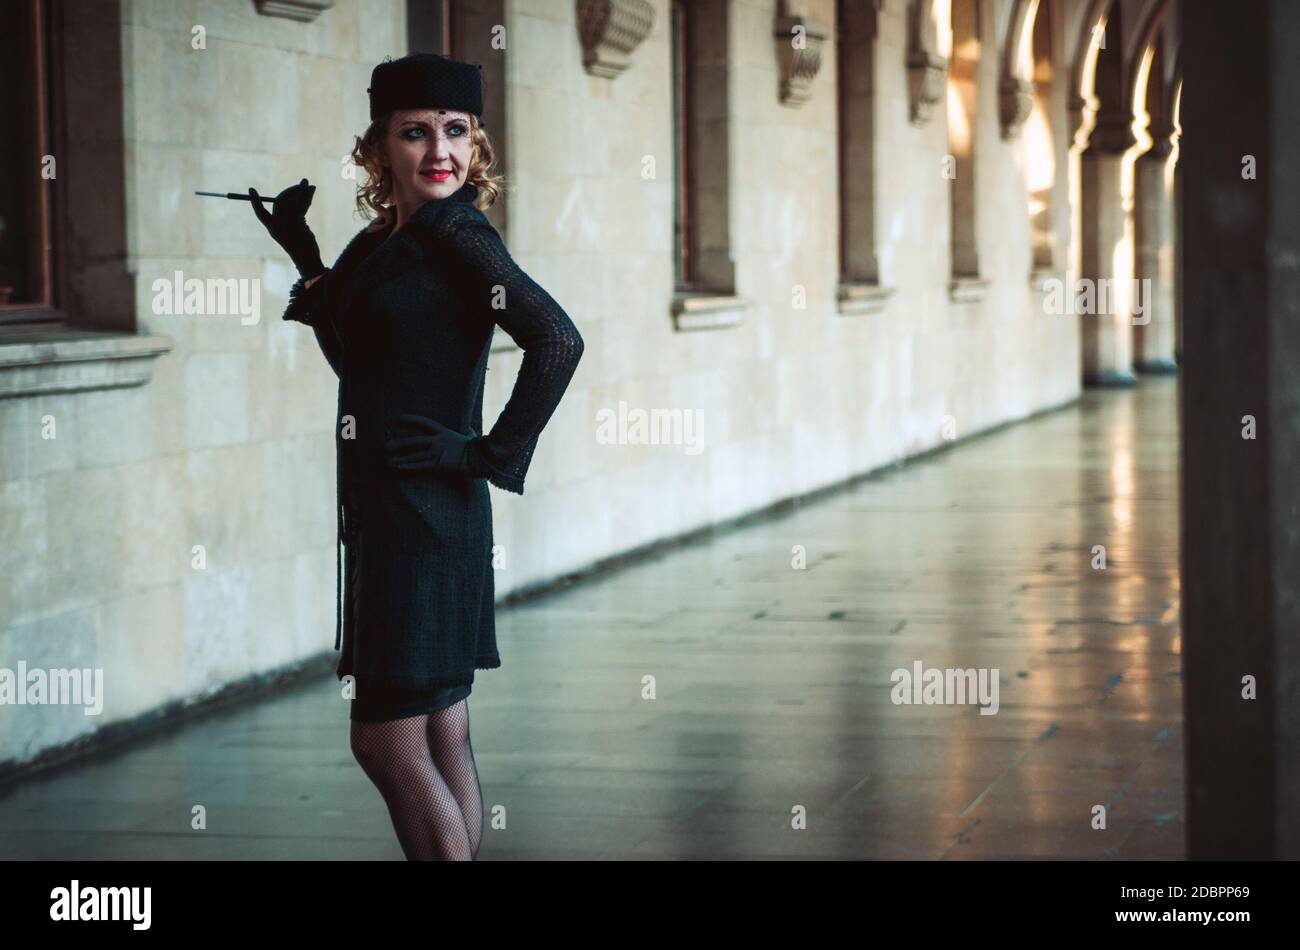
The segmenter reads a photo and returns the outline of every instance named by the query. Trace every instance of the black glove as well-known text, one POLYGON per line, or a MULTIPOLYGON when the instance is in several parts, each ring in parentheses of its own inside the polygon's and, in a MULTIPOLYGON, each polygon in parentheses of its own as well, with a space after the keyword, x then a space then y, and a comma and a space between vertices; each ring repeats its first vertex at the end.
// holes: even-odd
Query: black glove
POLYGON ((420 434, 385 441, 388 465, 396 470, 413 472, 446 471, 462 474, 472 478, 482 477, 476 451, 471 444, 482 438, 476 435, 467 436, 445 426, 431 418, 413 414, 401 414, 398 421, 407 424, 420 434))
POLYGON ((321 260, 319 248, 315 237, 307 224, 305 216, 313 197, 315 189, 305 177, 300 183, 285 189, 274 200, 273 210, 269 213, 262 205, 263 198, 252 188, 248 189, 255 213, 274 239, 290 256, 303 279, 307 280, 324 272, 325 268, 321 260))

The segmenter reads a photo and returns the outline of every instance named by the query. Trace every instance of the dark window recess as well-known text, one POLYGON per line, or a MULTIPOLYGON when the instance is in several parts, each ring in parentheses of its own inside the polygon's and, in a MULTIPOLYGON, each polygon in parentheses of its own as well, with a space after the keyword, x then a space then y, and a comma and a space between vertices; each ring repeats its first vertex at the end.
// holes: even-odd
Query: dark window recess
POLYGON ((49 140, 48 25, 43 0, 21 0, 6 11, 11 29, 0 31, 0 127, 5 131, 0 136, 0 323, 8 324, 60 319, 62 315, 53 309, 50 215, 54 181, 43 176, 49 140))
POLYGON ((693 154, 691 100, 693 89, 690 9, 680 0, 674 0, 670 12, 670 33, 672 48, 672 130, 674 145, 673 218, 674 240, 674 277, 678 291, 692 290, 696 285, 693 215, 693 154))
POLYGON ((452 57, 452 17, 451 0, 407 0, 408 52, 427 52, 452 57))

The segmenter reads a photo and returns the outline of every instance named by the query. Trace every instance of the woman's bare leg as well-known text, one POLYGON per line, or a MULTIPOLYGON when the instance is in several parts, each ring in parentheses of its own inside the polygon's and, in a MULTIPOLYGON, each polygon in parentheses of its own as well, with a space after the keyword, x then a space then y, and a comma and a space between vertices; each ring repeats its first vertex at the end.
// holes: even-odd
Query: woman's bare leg
POLYGON ((481 790, 471 744, 469 726, 468 698, 445 709, 430 713, 428 717, 427 746, 431 759, 460 807, 468 838, 471 856, 477 856, 483 832, 484 810, 481 790))
POLYGON ((422 715, 393 721, 372 723, 353 721, 351 725, 351 750, 362 769, 379 790, 386 804, 401 847, 408 860, 472 860, 478 845, 472 845, 458 799, 440 774, 431 757, 428 738, 430 715, 422 715))

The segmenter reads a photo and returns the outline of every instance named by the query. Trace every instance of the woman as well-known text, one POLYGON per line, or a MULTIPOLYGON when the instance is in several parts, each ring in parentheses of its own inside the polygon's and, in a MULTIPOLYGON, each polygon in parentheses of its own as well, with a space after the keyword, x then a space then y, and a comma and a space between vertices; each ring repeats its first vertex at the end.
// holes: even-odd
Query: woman
POLYGON ((385 800, 407 859, 474 859, 482 836, 483 804, 470 740, 467 701, 475 671, 501 665, 495 640, 491 510, 487 482, 521 495, 534 448, 579 363, 584 341, 563 309, 517 266, 482 211, 499 194, 498 178, 488 176, 494 151, 481 125, 482 87, 479 67, 427 53, 377 65, 369 87, 371 124, 351 156, 368 173, 358 189, 357 207, 376 220, 352 239, 332 268, 326 269, 305 218, 314 190, 305 179, 277 195, 269 213, 251 188, 256 215, 292 258, 300 274, 283 317, 310 325, 339 380, 337 446, 339 528, 349 567, 335 645, 342 653, 337 675, 356 678, 350 716, 352 752, 385 800), (499 324, 525 351, 513 392, 491 431, 480 436, 484 383, 494 324, 499 324))

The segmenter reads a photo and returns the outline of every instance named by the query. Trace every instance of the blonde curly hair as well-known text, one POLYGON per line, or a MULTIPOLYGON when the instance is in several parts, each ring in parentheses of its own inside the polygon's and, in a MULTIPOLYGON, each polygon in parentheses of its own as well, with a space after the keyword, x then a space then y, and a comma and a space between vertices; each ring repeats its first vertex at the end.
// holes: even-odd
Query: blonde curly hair
MULTIPOLYGON (((387 136, 394 112, 390 112, 372 121, 361 137, 357 137, 351 156, 352 161, 365 172, 365 178, 357 187, 356 205, 361 217, 374 219, 366 230, 373 231, 386 227, 395 209, 390 205, 393 199, 391 170, 380 163, 381 144, 387 136)), ((496 160, 495 150, 485 129, 480 124, 472 112, 469 116, 471 143, 471 158, 465 181, 477 186, 479 192, 474 204, 480 210, 485 210, 495 202, 502 192, 504 176, 490 174, 489 170, 496 160)))

